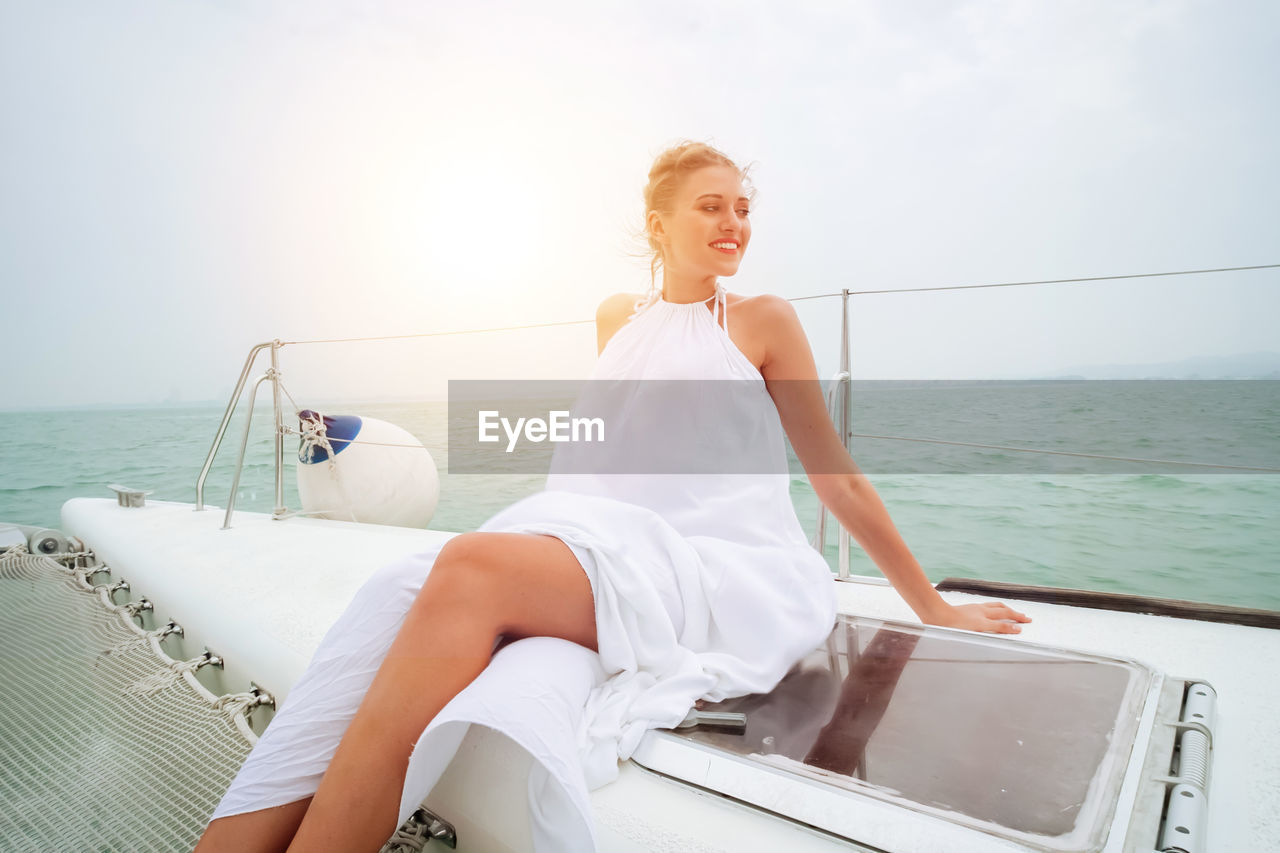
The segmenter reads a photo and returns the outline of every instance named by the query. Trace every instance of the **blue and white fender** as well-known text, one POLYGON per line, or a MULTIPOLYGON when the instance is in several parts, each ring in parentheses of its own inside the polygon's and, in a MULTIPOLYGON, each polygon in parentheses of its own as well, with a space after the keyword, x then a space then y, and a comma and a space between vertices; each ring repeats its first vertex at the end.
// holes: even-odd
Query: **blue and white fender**
POLYGON ((439 474, 431 455, 417 438, 399 426, 377 419, 348 415, 323 415, 310 409, 299 412, 301 436, 296 480, 304 513, 322 518, 409 527, 426 528, 434 513, 439 499, 439 474))

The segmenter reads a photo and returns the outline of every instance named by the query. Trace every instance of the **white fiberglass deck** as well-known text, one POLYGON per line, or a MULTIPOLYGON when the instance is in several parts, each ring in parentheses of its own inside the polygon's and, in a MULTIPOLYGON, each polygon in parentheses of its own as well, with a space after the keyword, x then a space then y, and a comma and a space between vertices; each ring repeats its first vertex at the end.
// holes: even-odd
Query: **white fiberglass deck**
MULTIPOLYGON (((282 698, 328 627, 366 577, 379 566, 449 535, 437 532, 297 518, 277 523, 260 514, 237 512, 232 530, 221 531, 222 511, 196 512, 190 504, 153 503, 129 510, 107 500, 76 499, 63 508, 63 529, 81 538, 139 594, 153 600, 159 619, 175 618, 186 627, 189 644, 207 644, 228 660, 225 681, 241 689, 250 678, 282 698)), ((1021 644, 1047 645, 1139 661, 1162 673, 1206 679, 1218 690, 1218 706, 1209 818, 1209 851, 1269 850, 1280 833, 1280 739, 1274 720, 1280 703, 1280 684, 1268 676, 1280 667, 1280 631, 1035 603, 1016 604, 1035 620, 1016 638, 993 641, 1015 649, 1021 644)), ((591 794, 602 851, 805 850, 859 849, 831 832, 816 830, 682 783, 628 761, 617 781, 591 794)), ((521 758, 509 741, 489 731, 473 731, 454 763, 428 801, 459 828, 460 849, 465 850, 468 829, 490 833, 490 845, 522 849, 528 818, 510 807, 520 799, 506 796, 521 758)), ((942 834, 916 811, 880 804, 876 810, 876 847, 896 851, 1025 849, 977 831, 942 834)), ((838 583, 842 613, 914 623, 913 615, 890 587, 866 583, 838 583)), ((673 736, 652 731, 643 748, 652 751, 673 736)), ((946 599, 960 604, 979 598, 947 592, 946 599)), ((1115 826, 1127 825, 1122 802, 1115 826)))

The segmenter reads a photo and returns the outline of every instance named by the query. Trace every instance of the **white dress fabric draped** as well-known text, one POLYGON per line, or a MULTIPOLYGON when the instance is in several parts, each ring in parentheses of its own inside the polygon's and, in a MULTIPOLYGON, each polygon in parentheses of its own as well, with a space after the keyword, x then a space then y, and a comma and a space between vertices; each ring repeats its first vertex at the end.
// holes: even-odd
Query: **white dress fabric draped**
MULTIPOLYGON (((791 504, 781 424, 760 374, 728 336, 725 290, 717 283, 714 312, 703 302, 681 304, 658 299, 642 304, 602 351, 591 380, 623 380, 622 404, 605 426, 616 465, 600 474, 575 466, 573 445, 558 446, 545 489, 499 512, 478 530, 547 534, 563 540, 582 564, 594 596, 599 653, 567 641, 543 637, 520 640, 502 648, 479 678, 456 696, 427 727, 414 750, 404 784, 400 818, 405 819, 430 792, 472 724, 488 726, 509 736, 533 755, 528 788, 534 850, 596 849, 588 792, 617 778, 619 760, 629 758, 647 730, 678 724, 695 702, 768 691, 829 633, 837 613, 833 580, 824 559, 807 542, 791 504), (702 473, 633 473, 648 450, 662 452, 672 420, 697 421, 688 430, 696 454, 719 455, 702 473), (714 382, 731 379, 730 410, 672 411, 670 381, 691 380, 694 397, 715 397, 714 382), (735 453, 764 446, 767 463, 731 471, 735 453)), ((249 757, 212 817, 216 818, 283 804, 311 796, 436 556, 437 549, 393 563, 372 576, 324 638, 311 663, 249 757)))

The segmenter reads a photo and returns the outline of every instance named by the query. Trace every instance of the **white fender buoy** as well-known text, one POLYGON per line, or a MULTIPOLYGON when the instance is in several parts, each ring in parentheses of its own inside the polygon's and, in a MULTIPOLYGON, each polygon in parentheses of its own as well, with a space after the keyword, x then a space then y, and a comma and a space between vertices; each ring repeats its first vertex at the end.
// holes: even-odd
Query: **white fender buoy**
POLYGON ((434 514, 439 498, 439 474, 431 455, 416 437, 397 425, 377 419, 348 415, 323 415, 310 409, 299 412, 302 435, 296 479, 304 513, 322 518, 409 527, 425 528, 434 514))

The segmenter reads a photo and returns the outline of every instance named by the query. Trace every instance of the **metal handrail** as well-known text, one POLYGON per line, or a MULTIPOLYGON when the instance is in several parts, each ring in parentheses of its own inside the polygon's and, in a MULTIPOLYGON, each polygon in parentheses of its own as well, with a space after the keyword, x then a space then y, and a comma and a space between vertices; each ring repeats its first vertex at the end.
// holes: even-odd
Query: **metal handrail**
MULTIPOLYGON (((288 510, 284 506, 283 483, 283 440, 284 436, 282 410, 280 394, 281 390, 279 362, 278 354, 281 344, 277 339, 271 345, 271 368, 269 373, 272 383, 273 419, 275 470, 274 486, 275 492, 275 505, 273 516, 278 518, 288 510)), ((246 439, 248 427, 248 419, 246 419, 246 439)), ((228 526, 230 516, 228 511, 228 526)))
MULTIPOLYGON (((839 371, 833 378, 827 399, 827 408, 834 422, 842 444, 847 452, 852 448, 850 336, 849 331, 849 303, 851 292, 847 287, 841 291, 841 346, 839 371)), ((850 579, 850 538, 848 530, 836 519, 838 530, 838 549, 837 578, 845 580, 850 579)), ((820 501, 813 545, 820 553, 825 555, 827 508, 820 501)))
POLYGON ((255 362, 262 350, 270 349, 271 367, 255 382, 246 418, 244 434, 234 473, 223 529, 229 528, 241 471, 258 388, 263 381, 271 381, 273 386, 273 406, 275 473, 275 504, 274 517, 280 517, 287 511, 283 498, 283 444, 284 428, 280 394, 281 389, 278 353, 283 344, 279 339, 254 345, 250 350, 196 482, 196 512, 204 509, 204 485, 255 362))
MULTIPOLYGON (((238 454, 223 524, 222 529, 230 529, 234 506, 249 437, 255 402, 259 388, 264 381, 271 381, 275 387, 279 387, 277 372, 273 367, 257 379, 250 394, 249 402, 240 449, 238 454)), ((281 465, 277 463, 277 482, 280 482, 281 465)))

